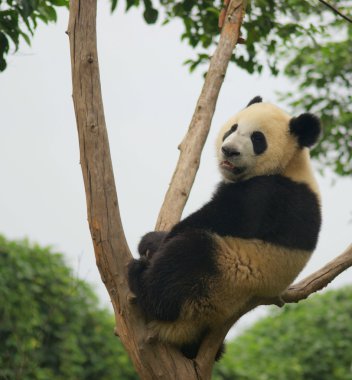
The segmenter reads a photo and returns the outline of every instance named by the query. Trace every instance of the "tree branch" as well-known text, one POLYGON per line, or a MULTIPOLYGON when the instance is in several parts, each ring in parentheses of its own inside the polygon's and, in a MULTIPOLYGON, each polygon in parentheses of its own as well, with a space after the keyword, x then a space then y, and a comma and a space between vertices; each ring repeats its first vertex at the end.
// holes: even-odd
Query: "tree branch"
POLYGON ((317 0, 326 6, 330 9, 335 13, 347 21, 351 23, 352 23, 352 19, 346 15, 344 14, 335 7, 326 1, 324 0, 317 0))
POLYGON ((301 281, 289 287, 286 292, 285 291, 281 297, 285 303, 290 303, 297 302, 308 297, 309 295, 322 289, 328 285, 332 281, 341 273, 347 269, 352 266, 352 245, 350 245, 343 253, 327 264, 322 268, 316 272, 307 277, 301 281))
POLYGON ((156 225, 156 230, 169 230, 176 223, 180 220, 182 212, 189 196, 200 163, 200 159, 203 147, 207 138, 219 93, 226 73, 227 68, 240 34, 240 29, 244 15, 246 5, 246 1, 237 0, 233 0, 227 3, 227 11, 224 24, 218 45, 211 59, 210 64, 202 90, 199 98, 187 133, 183 140, 179 146, 180 154, 178 162, 158 217, 156 225))
POLYGON ((102 99, 96 41, 95 19, 96 15, 96 0, 73 0, 70 4, 70 16, 67 34, 69 34, 72 72, 73 98, 76 117, 80 151, 80 161, 86 193, 88 220, 98 267, 104 282, 109 292, 115 294, 116 283, 115 278, 124 276, 124 267, 132 257, 128 248, 123 229, 119 211, 113 170, 111 160, 102 99))

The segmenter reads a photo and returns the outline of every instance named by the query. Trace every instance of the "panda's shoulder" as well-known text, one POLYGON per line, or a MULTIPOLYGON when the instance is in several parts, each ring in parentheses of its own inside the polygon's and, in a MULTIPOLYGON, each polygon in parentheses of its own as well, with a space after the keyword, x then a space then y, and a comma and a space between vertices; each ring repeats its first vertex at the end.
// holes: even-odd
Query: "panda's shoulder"
POLYGON ((220 202, 227 201, 234 198, 238 200, 245 198, 247 199, 265 199, 267 200, 271 198, 277 199, 300 198, 315 198, 314 194, 307 184, 295 181, 290 178, 278 174, 276 175, 266 175, 253 177, 247 180, 238 182, 230 183, 232 182, 226 183, 224 182, 220 183, 214 195, 214 200, 220 202))

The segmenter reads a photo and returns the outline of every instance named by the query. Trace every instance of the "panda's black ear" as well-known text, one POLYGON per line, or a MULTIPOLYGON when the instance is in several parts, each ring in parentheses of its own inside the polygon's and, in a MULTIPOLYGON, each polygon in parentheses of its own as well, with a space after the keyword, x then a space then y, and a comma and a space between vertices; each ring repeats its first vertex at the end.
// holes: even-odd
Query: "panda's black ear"
POLYGON ((257 96, 255 97, 247 104, 246 108, 252 105, 253 104, 257 103, 261 103, 262 102, 262 98, 261 96, 257 96))
POLYGON ((304 113, 299 116, 291 119, 289 124, 290 132, 297 137, 299 145, 302 147, 310 147, 316 143, 319 137, 321 129, 320 121, 318 117, 310 113, 304 113))

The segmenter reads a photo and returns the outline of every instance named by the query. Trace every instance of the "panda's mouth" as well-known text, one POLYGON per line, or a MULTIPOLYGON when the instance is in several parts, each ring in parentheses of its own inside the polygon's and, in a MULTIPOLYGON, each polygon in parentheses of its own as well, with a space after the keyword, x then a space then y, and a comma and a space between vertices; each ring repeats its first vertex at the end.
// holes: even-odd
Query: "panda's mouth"
POLYGON ((235 169, 235 165, 233 165, 230 161, 226 160, 225 160, 221 162, 220 165, 221 167, 225 169, 233 171, 231 170, 235 169))
POLYGON ((239 175, 244 173, 246 169, 245 167, 235 166, 234 164, 227 160, 225 160, 220 162, 220 166, 221 168, 231 172, 232 174, 239 175))

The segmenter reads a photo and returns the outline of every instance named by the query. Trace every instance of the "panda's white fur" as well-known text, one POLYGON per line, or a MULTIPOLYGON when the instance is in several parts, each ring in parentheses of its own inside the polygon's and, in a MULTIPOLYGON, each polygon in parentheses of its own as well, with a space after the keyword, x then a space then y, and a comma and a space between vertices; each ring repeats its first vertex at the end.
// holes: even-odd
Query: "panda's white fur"
POLYGON ((308 147, 317 140, 319 132, 319 121, 312 115, 306 113, 294 119, 273 104, 262 103, 260 98, 255 98, 248 106, 233 117, 221 128, 216 144, 218 163, 224 181, 208 204, 176 225, 169 233, 149 233, 142 240, 139 247, 141 259, 133 261, 129 269, 129 284, 149 322, 149 326, 162 340, 179 346, 187 357, 194 357, 204 335, 230 318, 252 297, 272 297, 280 295, 293 281, 306 264, 315 246, 320 226, 319 191, 311 166, 308 147))
MULTIPOLYGON (((318 187, 312 171, 309 152, 308 148, 300 148, 294 135, 289 132, 288 125, 292 117, 282 110, 273 104, 260 102, 254 104, 244 109, 228 120, 222 127, 216 141, 216 150, 219 164, 224 160, 221 150, 222 146, 227 145, 238 147, 242 152, 241 156, 237 159, 240 165, 245 164, 249 167, 249 171, 239 178, 242 180, 261 175, 278 174, 282 174, 298 182, 306 182, 315 193, 319 195, 318 187), (252 132, 259 129, 264 133, 269 143, 268 148, 264 155, 256 156, 253 152, 250 136, 252 132), (236 124, 241 125, 241 128, 222 141, 223 134, 236 124)), ((226 180, 233 181, 239 180, 235 176, 230 173, 220 165, 220 169, 223 176, 226 180)))

